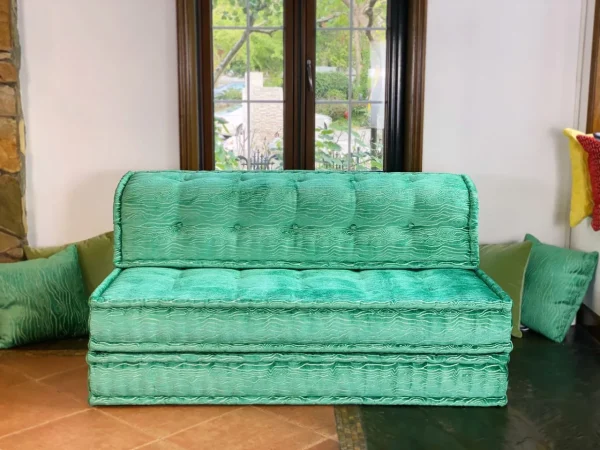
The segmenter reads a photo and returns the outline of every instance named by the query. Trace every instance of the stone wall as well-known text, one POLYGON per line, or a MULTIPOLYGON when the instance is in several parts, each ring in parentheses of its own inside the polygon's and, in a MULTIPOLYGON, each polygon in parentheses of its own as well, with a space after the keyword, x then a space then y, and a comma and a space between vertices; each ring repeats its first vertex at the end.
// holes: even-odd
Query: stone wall
POLYGON ((24 185, 25 181, 24 164, 24 128, 19 91, 19 82, 18 78, 20 55, 16 24, 16 0, 0 0, 0 262, 11 262, 23 259, 23 245, 26 239, 26 226, 24 212, 24 185))

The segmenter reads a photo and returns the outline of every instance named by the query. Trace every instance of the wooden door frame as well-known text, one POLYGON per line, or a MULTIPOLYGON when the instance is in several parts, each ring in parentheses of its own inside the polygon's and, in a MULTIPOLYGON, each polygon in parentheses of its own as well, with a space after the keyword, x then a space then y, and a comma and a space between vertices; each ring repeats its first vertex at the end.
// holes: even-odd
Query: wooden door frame
MULTIPOLYGON (((384 171, 422 171, 422 160, 427 0, 388 0, 388 28, 396 23, 390 14, 408 14, 407 25, 400 38, 388 42, 388 93, 392 83, 400 83, 396 87, 403 97, 400 104, 397 99, 387 99, 386 117, 384 171)), ((180 168, 184 170, 212 170, 214 165, 212 121, 201 121, 201 117, 213 117, 212 87, 209 82, 201 86, 199 74, 206 70, 212 70, 211 51, 211 16, 198 9, 198 1, 205 5, 208 0, 176 0, 177 23, 179 86, 180 168)), ((299 121, 300 116, 308 117, 311 108, 300 111, 285 107, 284 120, 288 133, 284 133, 286 152, 284 158, 285 167, 290 169, 299 168, 312 158, 308 151, 301 151, 302 147, 314 149, 314 135, 311 140, 307 120, 299 121), (306 124, 304 130, 293 125, 298 123, 306 124)), ((294 67, 285 77, 286 95, 293 95, 297 102, 306 96, 305 81, 298 67, 294 67), (301 80, 293 80, 295 75, 301 80)), ((291 58, 304 69, 305 51, 300 50, 299 54, 288 54, 291 58)), ((302 14, 302 2, 296 0, 288 0, 295 14, 302 14)), ((290 34, 296 33, 296 25, 287 19, 285 25, 290 34)), ((286 52, 291 53, 293 46, 286 44, 286 52)), ((310 38, 301 48, 305 48, 311 44, 310 38)), ((311 20, 304 15, 300 20, 311 20)), ((284 102, 287 107, 293 102, 284 102)), ((314 112, 310 116, 314 121, 314 112)))

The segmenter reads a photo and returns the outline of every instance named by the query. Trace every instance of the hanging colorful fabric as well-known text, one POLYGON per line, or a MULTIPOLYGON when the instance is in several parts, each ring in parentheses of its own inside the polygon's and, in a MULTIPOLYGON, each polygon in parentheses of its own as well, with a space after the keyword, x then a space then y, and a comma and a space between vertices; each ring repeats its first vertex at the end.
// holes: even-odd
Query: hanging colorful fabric
POLYGON ((563 131, 564 135, 568 137, 570 154, 572 180, 571 187, 570 222, 570 227, 575 227, 585 218, 591 215, 593 211, 593 203, 588 166, 588 155, 577 139, 577 136, 585 134, 573 129, 568 128, 563 131))
POLYGON ((592 190, 592 194, 594 205, 592 215, 592 228, 596 231, 600 231, 600 141, 591 136, 585 135, 578 135, 576 138, 588 154, 588 166, 592 190))

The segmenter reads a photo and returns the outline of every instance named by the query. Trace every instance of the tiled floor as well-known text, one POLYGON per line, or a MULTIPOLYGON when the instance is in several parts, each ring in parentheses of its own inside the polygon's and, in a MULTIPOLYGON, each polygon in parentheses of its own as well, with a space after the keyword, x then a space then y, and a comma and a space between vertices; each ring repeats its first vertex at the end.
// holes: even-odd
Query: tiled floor
POLYGON ((140 449, 153 450, 200 449, 237 449, 333 450, 338 448, 333 406, 307 406, 303 407, 285 406, 228 406, 90 407, 87 403, 87 371, 85 363, 85 341, 78 341, 13 350, 0 351, 0 450, 57 449, 140 449))

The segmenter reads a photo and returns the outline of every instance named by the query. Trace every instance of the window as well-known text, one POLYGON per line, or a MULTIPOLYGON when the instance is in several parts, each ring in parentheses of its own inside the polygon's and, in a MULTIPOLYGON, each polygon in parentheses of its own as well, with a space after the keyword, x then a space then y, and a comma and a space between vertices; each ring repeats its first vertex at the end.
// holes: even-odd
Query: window
POLYGON ((181 166, 186 169, 229 170, 317 169, 328 170, 420 170, 420 156, 423 85, 425 0, 178 0, 179 59, 180 65, 181 166))

